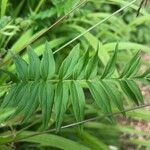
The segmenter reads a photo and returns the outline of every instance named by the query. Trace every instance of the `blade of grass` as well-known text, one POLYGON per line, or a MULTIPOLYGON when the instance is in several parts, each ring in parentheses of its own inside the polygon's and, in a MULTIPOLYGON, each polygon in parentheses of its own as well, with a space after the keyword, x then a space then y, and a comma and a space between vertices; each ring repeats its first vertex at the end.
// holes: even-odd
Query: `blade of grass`
POLYGON ((1 17, 4 16, 6 11, 8 0, 2 0, 1 3, 1 17))
POLYGON ((40 8, 45 1, 46 0, 40 0, 34 12, 35 13, 37 13, 40 8))

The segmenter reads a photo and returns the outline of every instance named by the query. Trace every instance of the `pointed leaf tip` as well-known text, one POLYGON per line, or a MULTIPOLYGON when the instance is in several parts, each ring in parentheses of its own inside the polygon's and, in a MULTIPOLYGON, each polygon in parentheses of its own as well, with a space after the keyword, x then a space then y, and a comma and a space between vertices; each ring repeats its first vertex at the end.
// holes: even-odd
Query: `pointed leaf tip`
POLYGON ((54 74, 55 72, 55 62, 51 48, 48 42, 46 42, 45 46, 45 50, 43 54, 42 61, 41 59, 40 71, 42 78, 45 79, 51 78, 54 74))

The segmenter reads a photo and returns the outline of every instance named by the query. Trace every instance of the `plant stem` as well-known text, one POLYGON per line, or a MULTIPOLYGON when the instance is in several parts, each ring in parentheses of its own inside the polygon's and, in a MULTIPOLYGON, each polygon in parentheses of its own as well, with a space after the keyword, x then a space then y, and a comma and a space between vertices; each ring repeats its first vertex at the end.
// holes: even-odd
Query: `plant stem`
MULTIPOLYGON (((133 108, 125 109, 125 110, 112 113, 107 114, 100 116, 87 119, 80 122, 69 124, 61 127, 61 129, 63 129, 67 128, 72 127, 83 124, 88 122, 102 119, 106 117, 116 116, 119 115, 124 112, 128 112, 136 110, 147 107, 150 107, 150 104, 144 104, 146 105, 137 106, 133 108)), ((39 132, 35 134, 30 135, 19 139, 15 139, 11 141, 8 142, 17 142, 22 140, 25 139, 36 136, 43 134, 54 132, 56 131, 56 128, 55 128, 41 132, 39 132)), ((5 143, 1 143, 0 145, 3 144, 7 144, 5 143)))

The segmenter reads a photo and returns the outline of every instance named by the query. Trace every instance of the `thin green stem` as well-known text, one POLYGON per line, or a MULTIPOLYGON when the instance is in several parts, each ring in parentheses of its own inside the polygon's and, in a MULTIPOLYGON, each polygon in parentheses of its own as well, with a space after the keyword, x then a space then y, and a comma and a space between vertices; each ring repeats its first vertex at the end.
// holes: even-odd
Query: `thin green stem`
MULTIPOLYGON (((146 105, 137 106, 133 108, 126 109, 121 111, 116 112, 107 114, 100 116, 95 117, 84 120, 83 121, 70 124, 66 125, 61 127, 61 129, 64 129, 77 126, 78 125, 79 125, 92 121, 99 120, 103 119, 107 117, 117 116, 123 113, 124 112, 128 112, 140 109, 147 107, 150 107, 150 104, 144 104, 146 105)), ((40 132, 30 135, 17 139, 14 139, 11 141, 8 142, 16 142, 32 137, 40 135, 49 133, 57 131, 56 130, 56 128, 52 128, 54 129, 47 130, 42 132, 40 132)), ((0 145, 2 144, 6 144, 6 141, 5 143, 1 143, 0 145)))
MULTIPOLYGON (((87 82, 91 82, 106 81, 111 81, 109 82, 116 81, 128 81, 132 80, 136 81, 137 80, 139 81, 144 80, 148 80, 146 81, 150 80, 149 78, 139 78, 134 77, 130 78, 108 78, 100 79, 102 78, 90 79, 48 79, 44 81, 46 82, 51 83, 66 82, 74 82, 72 81, 80 82, 82 84, 86 84, 87 82)), ((4 85, 0 86, 0 89, 4 88, 8 88, 12 86, 12 85, 16 83, 9 83, 8 85, 4 85)), ((27 80, 29 81, 24 82, 26 81, 20 81, 26 83, 32 83, 37 81, 35 80, 27 80)), ((45 80, 42 79, 42 78, 38 80, 38 82, 43 81, 45 80)))

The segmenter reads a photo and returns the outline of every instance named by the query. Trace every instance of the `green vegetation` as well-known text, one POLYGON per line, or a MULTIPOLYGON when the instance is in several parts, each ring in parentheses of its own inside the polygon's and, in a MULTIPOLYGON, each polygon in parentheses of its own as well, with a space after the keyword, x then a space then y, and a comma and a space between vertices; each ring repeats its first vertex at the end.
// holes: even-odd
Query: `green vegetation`
POLYGON ((149 85, 150 79, 150 73, 149 62, 143 59, 143 54, 149 54, 150 29, 149 22, 150 24, 149 5, 145 8, 141 8, 139 16, 136 17, 139 4, 136 0, 131 1, 117 0, 90 0, 86 1, 82 0, 52 0, 43 0, 35 1, 23 0, 19 2, 12 0, 1 0, 0 5, 0 99, 0 149, 12 150, 17 149, 25 150, 32 149, 42 150, 51 149, 61 149, 70 150, 75 149, 96 150, 123 149, 128 146, 134 149, 145 149, 150 147, 149 143, 150 135, 147 131, 136 130, 136 127, 128 123, 123 125, 123 120, 141 120, 145 123, 150 122, 150 111, 143 108, 149 105, 145 98, 141 89, 141 85, 149 85), (144 139, 136 138, 140 136, 144 139))

